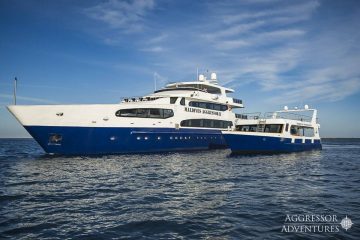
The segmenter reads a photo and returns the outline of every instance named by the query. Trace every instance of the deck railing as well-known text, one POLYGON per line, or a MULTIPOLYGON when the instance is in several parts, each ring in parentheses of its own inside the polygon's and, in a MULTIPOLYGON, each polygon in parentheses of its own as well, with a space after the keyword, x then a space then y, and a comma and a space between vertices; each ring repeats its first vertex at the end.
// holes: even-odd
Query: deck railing
POLYGON ((160 98, 161 97, 124 97, 120 98, 121 103, 127 103, 136 102, 153 101, 160 98))
POLYGON ((312 117, 310 116, 299 114, 288 112, 267 112, 263 114, 260 112, 255 112, 253 113, 247 113, 237 114, 236 112, 235 117, 238 119, 244 119, 251 120, 256 119, 254 120, 261 119, 275 119, 273 118, 280 119, 288 119, 306 122, 310 122, 312 119, 312 117))
POLYGON ((264 114, 264 117, 267 119, 271 118, 282 119, 288 119, 300 121, 305 122, 311 122, 312 118, 312 116, 305 115, 296 113, 288 112, 268 112, 264 114))

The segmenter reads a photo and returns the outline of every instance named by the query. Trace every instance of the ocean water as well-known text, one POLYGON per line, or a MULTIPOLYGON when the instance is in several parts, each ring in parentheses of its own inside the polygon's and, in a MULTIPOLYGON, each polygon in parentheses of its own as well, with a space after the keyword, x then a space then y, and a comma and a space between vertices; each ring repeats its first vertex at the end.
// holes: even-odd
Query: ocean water
POLYGON ((198 239, 245 239, 249 238, 262 239, 360 239, 360 139, 341 139, 323 140, 323 150, 319 151, 272 155, 231 156, 229 150, 222 150, 157 154, 121 155, 86 157, 52 157, 45 154, 33 139, 26 140, 0 140, 0 238, 25 239, 198 239), (347 216, 354 224, 346 231, 337 223, 337 232, 287 232, 282 229, 287 215, 336 215, 339 222, 347 216))

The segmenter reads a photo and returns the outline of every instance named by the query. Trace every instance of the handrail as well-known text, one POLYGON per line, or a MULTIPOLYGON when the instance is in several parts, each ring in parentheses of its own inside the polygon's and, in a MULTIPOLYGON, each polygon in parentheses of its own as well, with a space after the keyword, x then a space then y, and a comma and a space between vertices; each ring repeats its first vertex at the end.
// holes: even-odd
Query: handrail
POLYGON ((186 90, 195 91, 199 91, 203 92, 208 93, 207 90, 198 88, 190 87, 174 87, 176 88, 169 87, 170 88, 166 87, 167 88, 163 88, 155 91, 153 92, 156 93, 167 91, 171 91, 186 90))
POLYGON ((265 113, 265 118, 274 118, 274 115, 276 119, 288 119, 301 121, 306 122, 310 122, 312 119, 312 117, 307 115, 300 114, 289 112, 269 112, 265 113))
POLYGON ((263 114, 260 112, 256 112, 252 113, 245 113, 239 114, 235 113, 235 117, 239 119, 253 120, 262 119, 285 119, 296 120, 304 122, 310 122, 312 119, 312 117, 305 115, 292 113, 288 112, 288 113, 271 112, 267 112, 263 114), (282 116, 285 115, 290 115, 290 117, 288 116, 282 116))
POLYGON ((139 102, 149 101, 153 101, 162 97, 140 97, 136 96, 138 97, 121 97, 120 99, 121 103, 139 102))

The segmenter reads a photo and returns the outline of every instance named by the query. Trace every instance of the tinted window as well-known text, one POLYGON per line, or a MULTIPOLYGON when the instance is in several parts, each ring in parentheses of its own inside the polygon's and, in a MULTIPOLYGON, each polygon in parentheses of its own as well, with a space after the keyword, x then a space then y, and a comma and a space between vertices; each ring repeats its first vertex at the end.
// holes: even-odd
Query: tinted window
POLYGON ((292 125, 290 129, 290 134, 293 135, 298 135, 298 128, 296 126, 292 125))
POLYGON ((223 126, 222 121, 214 121, 214 126, 212 127, 217 128, 227 128, 223 126))
POLYGON ((129 117, 135 117, 137 113, 137 109, 124 109, 120 110, 116 112, 116 116, 129 117))
POLYGON ((231 126, 233 125, 231 121, 221 121, 223 124, 223 128, 233 127, 231 126))
POLYGON ((149 109, 137 109, 137 117, 141 118, 145 118, 148 117, 149 111, 149 109))
POLYGON ((163 118, 169 118, 174 116, 173 110, 169 109, 164 109, 163 111, 164 113, 163 118))
POLYGON ((181 105, 185 105, 185 98, 182 98, 180 102, 181 105))
POLYGON ((175 104, 176 100, 177 100, 177 97, 170 97, 170 104, 175 104))
POLYGON ((298 126, 292 125, 290 129, 290 131, 291 135, 300 136, 313 137, 314 135, 314 129, 311 127, 298 126))
POLYGON ((150 113, 149 117, 152 118, 162 118, 163 116, 163 109, 150 109, 150 113))
POLYGON ((199 103, 197 102, 191 102, 190 101, 189 106, 195 107, 199 107, 199 103))
POLYGON ((188 120, 183 120, 180 125, 184 127, 195 127, 214 128, 225 128, 233 126, 231 121, 227 121, 208 119, 190 119, 188 120))
POLYGON ((273 133, 281 133, 282 131, 282 126, 284 125, 280 124, 266 124, 265 127, 264 132, 273 133))
POLYGON ((219 111, 226 111, 228 109, 227 105, 217 104, 213 103, 201 102, 197 102, 191 101, 190 103, 189 101, 189 106, 193 107, 197 107, 201 108, 214 110, 219 111))
POLYGON ((191 120, 189 127, 195 126, 198 127, 202 127, 202 120, 200 119, 195 119, 191 120))
POLYGON ((241 131, 256 132, 257 130, 257 125, 237 125, 236 128, 237 131, 241 131))
POLYGON ((206 108, 206 103, 204 102, 199 102, 199 108, 205 108, 206 110, 207 106, 206 108))
POLYGON ((214 123, 213 122, 215 121, 208 119, 204 119, 203 122, 203 126, 206 128, 213 128, 214 127, 214 123))
POLYGON ((174 116, 173 110, 172 109, 168 109, 148 108, 143 108, 135 109, 137 108, 133 109, 123 109, 119 110, 114 114, 118 117, 129 117, 148 118, 158 118, 162 119, 172 117, 174 116))
POLYGON ((219 111, 221 111, 221 105, 219 104, 214 104, 214 105, 213 109, 219 111))

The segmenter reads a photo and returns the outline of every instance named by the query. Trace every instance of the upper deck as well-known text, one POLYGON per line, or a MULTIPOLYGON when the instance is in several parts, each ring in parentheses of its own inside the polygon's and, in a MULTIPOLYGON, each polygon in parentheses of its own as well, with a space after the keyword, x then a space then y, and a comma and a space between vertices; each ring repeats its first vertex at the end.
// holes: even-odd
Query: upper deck
POLYGON ((293 121, 301 122, 311 124, 316 124, 318 123, 317 114, 317 110, 315 109, 309 109, 307 105, 306 104, 304 109, 293 109, 291 110, 287 109, 287 107, 283 110, 272 112, 267 112, 263 114, 261 114, 261 112, 250 113, 236 114, 236 118, 240 120, 259 121, 263 121, 267 120, 268 121, 270 120, 274 122, 293 121), (312 113, 310 114, 303 114, 305 113, 312 113))
MULTIPOLYGON (((225 104, 232 108, 244 108, 242 100, 233 98, 227 96, 228 93, 232 93, 235 91, 232 89, 220 86, 217 83, 216 76, 211 80, 207 80, 203 75, 199 75, 199 81, 181 82, 171 83, 160 89, 154 91, 154 93, 141 97, 135 97, 122 99, 121 103, 147 103, 152 102, 154 103, 167 102, 169 98, 174 97, 183 97, 190 100, 204 101, 204 102, 225 104)), ((214 72, 211 77, 214 77, 214 72)))

